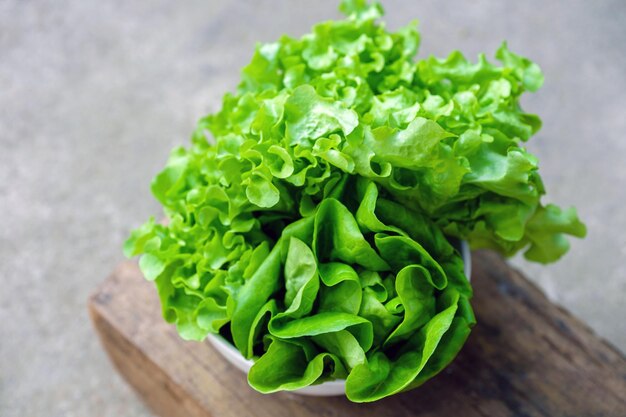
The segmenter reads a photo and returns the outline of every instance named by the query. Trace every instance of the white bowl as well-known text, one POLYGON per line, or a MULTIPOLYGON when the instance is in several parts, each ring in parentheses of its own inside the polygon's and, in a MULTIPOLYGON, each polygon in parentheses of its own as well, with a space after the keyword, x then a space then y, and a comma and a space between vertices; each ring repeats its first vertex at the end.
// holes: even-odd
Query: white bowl
MULTIPOLYGON (((229 362, 247 375, 254 361, 245 359, 237 349, 225 339, 219 335, 209 334, 207 339, 220 354, 229 362)), ((345 395, 345 380, 334 380, 315 385, 311 385, 297 390, 289 391, 294 394, 312 396, 336 396, 345 395)), ((470 281, 471 271, 471 252, 469 246, 466 241, 461 241, 458 248, 464 262, 464 273, 470 281)))

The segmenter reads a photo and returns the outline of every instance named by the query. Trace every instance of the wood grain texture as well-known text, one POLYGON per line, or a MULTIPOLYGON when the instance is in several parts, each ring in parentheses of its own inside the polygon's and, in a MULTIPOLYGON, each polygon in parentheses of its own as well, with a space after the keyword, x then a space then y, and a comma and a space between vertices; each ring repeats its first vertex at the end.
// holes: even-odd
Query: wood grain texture
POLYGON ((174 328, 163 321, 156 292, 151 283, 144 281, 136 264, 132 262, 123 263, 89 300, 89 309, 98 334, 113 363, 155 413, 165 417, 243 417, 322 416, 326 417, 483 416, 557 417, 562 416, 626 416, 626 358, 567 312, 549 302, 539 290, 495 254, 480 250, 473 255, 474 271, 471 278, 476 292, 473 301, 478 323, 460 355, 445 371, 418 389, 370 404, 354 404, 343 398, 313 398, 284 393, 261 395, 248 386, 244 375, 230 365, 207 343, 181 341, 174 328))

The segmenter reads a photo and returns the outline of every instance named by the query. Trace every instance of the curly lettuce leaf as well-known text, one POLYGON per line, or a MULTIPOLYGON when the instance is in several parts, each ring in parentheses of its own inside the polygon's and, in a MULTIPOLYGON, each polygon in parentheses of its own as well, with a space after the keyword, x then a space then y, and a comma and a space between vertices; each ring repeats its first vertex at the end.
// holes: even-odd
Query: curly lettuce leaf
MULTIPOLYGON (((208 333, 221 333, 247 357, 256 360, 249 374, 249 383, 261 392, 294 389, 338 378, 357 381, 364 369, 375 370, 381 360, 395 363, 396 347, 411 344, 416 349, 394 366, 399 370, 417 353, 427 363, 447 327, 439 324, 441 312, 449 308, 467 311, 471 294, 466 276, 461 280, 447 279, 448 272, 459 273, 448 265, 462 265, 459 254, 425 217, 422 229, 405 231, 393 220, 382 222, 377 215, 379 189, 374 182, 342 181, 335 195, 348 194, 362 200, 351 208, 331 197, 322 200, 313 213, 283 228, 270 250, 270 239, 246 248, 241 258, 227 269, 198 271, 200 264, 182 269, 178 259, 185 259, 185 246, 176 246, 179 256, 173 256, 174 263, 165 267, 156 279, 163 293, 162 301, 168 320, 176 322, 182 337, 201 341, 208 333), (443 248, 432 255, 415 240, 427 234, 434 240, 441 240, 432 247, 443 248), (412 342, 420 332, 430 334, 429 326, 440 328, 435 336, 426 336, 427 346, 412 342), (374 230, 360 226, 355 213, 378 221, 374 230), (368 192, 352 194, 358 187, 368 192), (452 290, 456 298, 445 295, 452 290), (364 213, 369 205, 372 211, 364 213)), ((133 235, 126 245, 130 254, 138 250, 151 251, 144 256, 155 257, 164 249, 156 243, 155 236, 169 228, 152 222, 133 235)), ((370 401, 395 392, 396 388, 372 392, 369 398, 362 395, 363 386, 354 387, 348 382, 346 394, 354 401, 370 401)), ((401 371, 402 386, 412 383, 420 373, 420 368, 411 368, 410 372, 401 371)), ((458 327, 459 336, 449 336, 453 341, 463 337, 473 323, 467 322, 465 327, 458 327)), ((457 345, 457 349, 447 349, 444 361, 451 361, 462 345, 457 345)), ((278 216, 268 216, 266 226, 270 228, 278 216)))
POLYGON ((342 0, 340 8, 348 18, 320 23, 300 39, 284 36, 274 43, 258 45, 236 91, 225 95, 220 110, 199 120, 189 148, 174 148, 165 168, 152 180, 152 193, 162 205, 168 222, 160 224, 151 219, 132 233, 123 248, 126 256, 140 256, 139 265, 146 278, 155 283, 166 321, 175 323, 182 338, 196 340, 218 333, 254 362, 248 382, 260 392, 295 389, 337 378, 346 379, 346 395, 353 401, 372 401, 418 386, 441 371, 460 351, 475 321, 470 304, 472 289, 463 272, 463 260, 451 242, 464 238, 474 248, 491 248, 509 257, 521 250, 532 261, 547 263, 559 259, 569 248, 568 236, 583 237, 587 231, 574 210, 540 202, 546 192, 536 158, 522 146, 542 127, 538 116, 524 112, 519 102, 524 92, 539 90, 544 80, 538 65, 510 51, 505 43, 495 52, 496 64, 481 54, 474 63, 455 50, 445 60, 432 57, 415 60, 421 38, 415 22, 392 33, 379 20, 383 11, 378 1, 342 0))

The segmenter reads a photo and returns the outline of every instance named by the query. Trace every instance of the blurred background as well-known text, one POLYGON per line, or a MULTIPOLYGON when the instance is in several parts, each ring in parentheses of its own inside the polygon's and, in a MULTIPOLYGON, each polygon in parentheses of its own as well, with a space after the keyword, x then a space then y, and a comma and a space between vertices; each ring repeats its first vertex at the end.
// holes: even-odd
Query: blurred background
MULTIPOLYGON (((338 17, 337 0, 155 1, 90 0, 60 1, 0 0, 0 208, 3 220, 0 232, 0 416, 149 416, 148 412, 112 369, 88 320, 86 298, 122 259, 121 246, 129 230, 160 210, 149 192, 150 180, 164 164, 172 146, 186 144, 198 118, 219 107, 221 96, 236 86, 240 68, 250 59, 256 41, 272 41, 284 33, 300 37, 317 21, 338 17)), ((622 351, 626 351, 626 141, 623 137, 626 127, 626 2, 619 0, 577 1, 458 1, 384 0, 388 25, 392 30, 418 17, 422 34, 421 58, 431 54, 443 57, 457 48, 473 59, 483 50, 490 57, 505 38, 512 50, 536 60, 546 73, 544 88, 524 100, 525 110, 542 115, 544 127, 528 146, 538 157, 550 202, 577 206, 590 231, 587 239, 573 242, 571 252, 558 264, 542 267, 515 258, 512 262, 549 295, 622 351)))

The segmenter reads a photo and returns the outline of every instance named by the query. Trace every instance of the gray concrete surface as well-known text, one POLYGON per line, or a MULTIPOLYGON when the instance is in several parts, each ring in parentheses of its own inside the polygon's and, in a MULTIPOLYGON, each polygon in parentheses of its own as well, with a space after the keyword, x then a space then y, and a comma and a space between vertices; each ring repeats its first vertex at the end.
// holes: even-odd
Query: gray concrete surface
MULTIPOLYGON (((217 108, 221 95, 235 86, 239 68, 249 59, 255 41, 272 41, 281 34, 301 35, 317 20, 336 17, 336 1, 184 1, 44 1, 0 0, 0 207, 3 219, 0 236, 0 416, 146 416, 150 414, 111 368, 91 328, 85 307, 88 295, 122 258, 120 247, 128 231, 159 210, 148 191, 149 180, 163 164, 172 145, 185 144, 197 118, 217 108)), ((571 253, 557 265, 542 267, 513 260, 551 296, 620 348, 626 351, 626 209, 626 114, 626 3, 622 1, 408 1, 385 1, 389 26, 395 28, 415 17, 420 18, 423 35, 422 54, 444 55, 456 47, 473 57, 480 51, 493 52, 504 38, 512 48, 537 60, 546 72, 545 88, 525 101, 526 108, 543 116, 546 125, 529 147, 539 156, 550 201, 577 205, 590 230, 587 240, 574 242, 571 253)))

